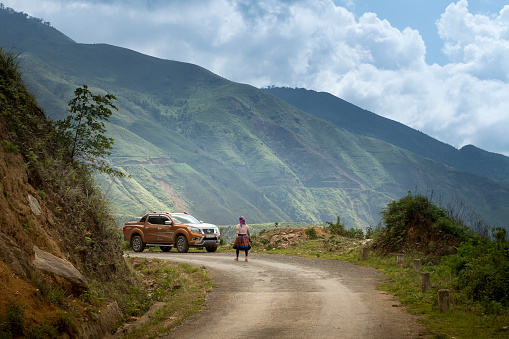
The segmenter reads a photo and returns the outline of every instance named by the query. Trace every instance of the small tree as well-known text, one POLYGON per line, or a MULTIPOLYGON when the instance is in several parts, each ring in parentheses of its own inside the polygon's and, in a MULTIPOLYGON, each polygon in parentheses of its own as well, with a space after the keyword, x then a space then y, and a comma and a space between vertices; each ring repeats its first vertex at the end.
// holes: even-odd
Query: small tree
POLYGON ((104 159, 105 156, 110 155, 114 139, 105 137, 106 129, 103 121, 107 121, 112 113, 111 109, 119 110, 112 102, 117 99, 114 95, 108 94, 104 96, 98 95, 93 95, 88 89, 87 84, 74 90, 75 97, 67 104, 70 108, 67 110, 70 114, 63 120, 55 122, 57 133, 67 152, 66 157, 68 162, 72 163, 76 161, 81 162, 99 171, 115 176, 123 177, 125 174, 110 167, 104 159))

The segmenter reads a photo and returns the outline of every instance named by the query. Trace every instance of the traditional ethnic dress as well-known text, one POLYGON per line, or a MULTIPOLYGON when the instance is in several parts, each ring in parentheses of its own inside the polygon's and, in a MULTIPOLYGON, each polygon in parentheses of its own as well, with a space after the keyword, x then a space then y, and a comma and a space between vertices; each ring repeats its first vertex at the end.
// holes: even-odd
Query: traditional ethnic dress
POLYGON ((248 250, 251 249, 251 245, 247 233, 249 229, 249 226, 245 224, 239 223, 237 226, 237 236, 233 246, 234 249, 244 250, 248 250))

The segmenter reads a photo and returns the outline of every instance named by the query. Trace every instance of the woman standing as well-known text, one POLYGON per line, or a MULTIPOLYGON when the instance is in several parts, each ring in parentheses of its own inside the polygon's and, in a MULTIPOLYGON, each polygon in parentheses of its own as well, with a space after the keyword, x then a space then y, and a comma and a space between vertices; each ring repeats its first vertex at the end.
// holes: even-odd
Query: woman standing
POLYGON ((246 223, 245 219, 242 215, 239 219, 239 223, 236 227, 236 239, 232 248, 236 249, 236 257, 234 260, 238 261, 239 253, 240 249, 245 251, 245 261, 248 262, 248 252, 251 247, 250 242, 250 234, 249 227, 246 223))

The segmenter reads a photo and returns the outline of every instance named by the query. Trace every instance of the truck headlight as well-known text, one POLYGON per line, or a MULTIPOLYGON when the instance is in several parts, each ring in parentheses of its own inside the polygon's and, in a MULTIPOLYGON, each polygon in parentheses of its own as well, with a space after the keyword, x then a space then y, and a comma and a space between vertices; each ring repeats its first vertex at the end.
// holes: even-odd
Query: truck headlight
POLYGON ((202 234, 202 230, 199 228, 189 228, 189 231, 194 233, 198 233, 202 234))

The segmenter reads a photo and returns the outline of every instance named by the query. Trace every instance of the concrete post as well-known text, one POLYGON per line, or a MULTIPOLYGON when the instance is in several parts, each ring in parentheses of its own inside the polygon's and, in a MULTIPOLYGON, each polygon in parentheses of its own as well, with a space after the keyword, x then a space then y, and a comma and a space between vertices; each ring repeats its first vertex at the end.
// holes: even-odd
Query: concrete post
POLYGON ((421 272, 421 292, 423 293, 427 292, 430 288, 430 273, 428 272, 421 272))
POLYGON ((362 247, 361 250, 361 258, 362 260, 366 260, 368 259, 369 249, 368 247, 362 247))
POLYGON ((439 311, 440 313, 444 313, 448 312, 449 308, 449 290, 447 289, 440 289, 442 290, 438 290, 438 305, 439 311))
POLYGON ((404 254, 397 254, 397 266, 399 267, 403 267, 404 265, 404 254))
POLYGON ((413 262, 413 272, 418 274, 419 273, 420 273, 421 268, 421 264, 420 259, 414 259, 413 262))

